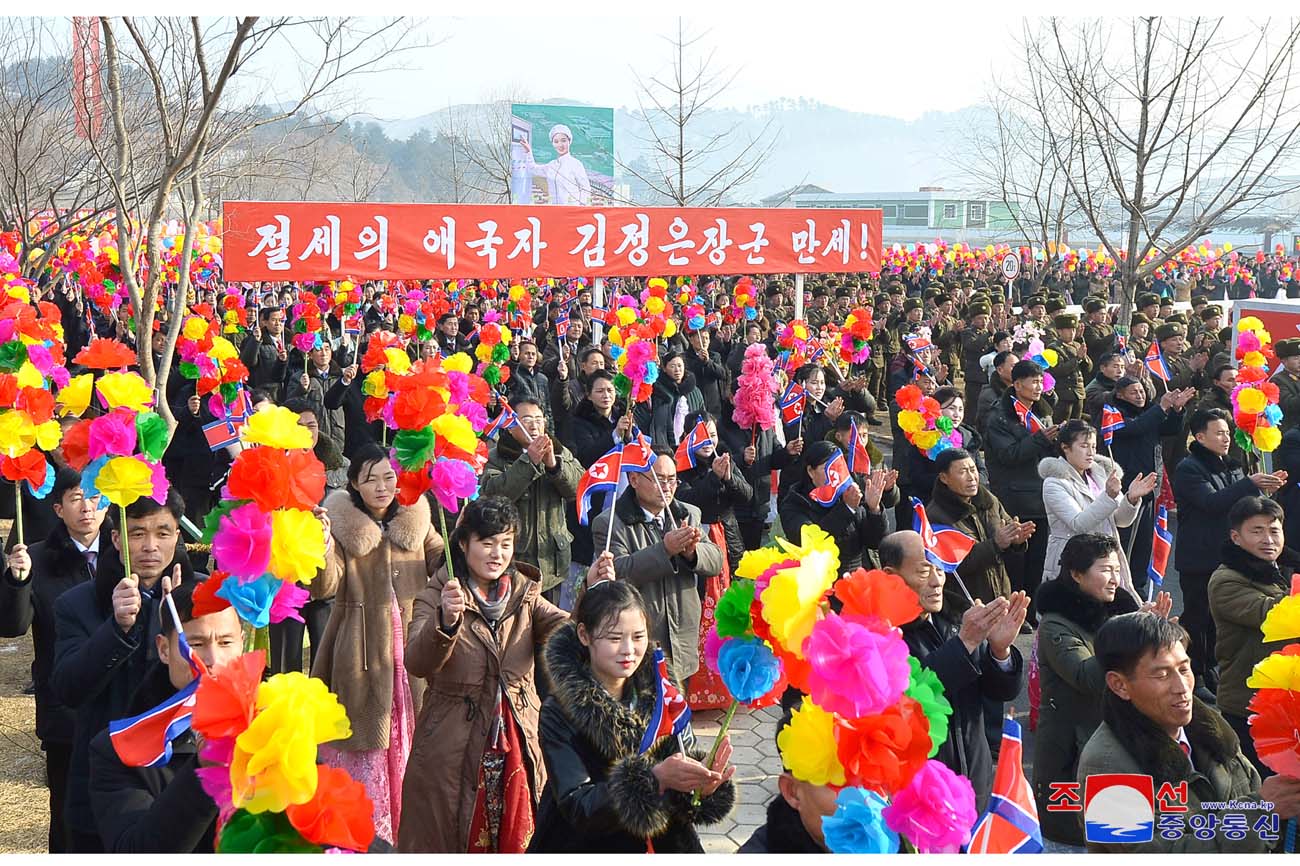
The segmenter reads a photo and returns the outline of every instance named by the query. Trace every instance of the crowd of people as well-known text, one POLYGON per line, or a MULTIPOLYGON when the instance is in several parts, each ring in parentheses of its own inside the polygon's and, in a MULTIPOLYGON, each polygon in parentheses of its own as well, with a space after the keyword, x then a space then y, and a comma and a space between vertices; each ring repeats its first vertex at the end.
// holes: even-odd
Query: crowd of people
MULTIPOLYGON (((694 293, 709 317, 662 339, 652 397, 629 406, 616 387, 616 351, 589 285, 558 286, 510 343, 509 376, 489 399, 488 413, 518 418, 492 442, 476 499, 448 519, 431 495, 402 506, 384 422, 368 419, 358 364, 374 334, 399 330, 383 285, 364 285, 359 335, 329 320, 325 340, 304 355, 285 331, 296 287, 269 283, 242 289, 253 318, 239 348, 251 407, 286 406, 309 431, 328 482, 318 512, 331 541, 303 620, 271 627, 270 671, 307 670, 326 683, 347 710, 352 735, 322 748, 321 759, 363 782, 373 802, 377 849, 410 852, 701 852, 698 828, 725 819, 737 800, 729 742, 708 761, 691 733, 640 749, 657 692, 653 648, 662 649, 670 678, 697 709, 727 705, 702 658, 715 604, 747 551, 813 524, 835 540, 842 572, 877 568, 902 577, 924 613, 902 630, 910 653, 940 679, 954 716, 935 757, 972 782, 981 811, 989 801, 1007 705, 1029 692, 1037 727, 1031 775, 1044 837, 1068 849, 1085 844, 1081 813, 1054 809, 1062 786, 1096 773, 1143 773, 1185 788, 1189 814, 1211 801, 1269 800, 1283 820, 1300 812, 1300 780, 1274 775, 1254 751, 1248 722, 1252 666, 1280 646, 1262 642, 1260 623, 1291 588, 1300 506, 1287 472, 1300 468, 1300 339, 1275 343, 1284 439, 1270 470, 1233 437, 1234 361, 1223 309, 1205 293, 1192 294, 1190 312, 1175 312, 1169 283, 1139 293, 1130 329, 1118 329, 1108 288, 1052 271, 1034 284, 959 269, 953 274, 810 278, 803 319, 812 332, 866 309, 874 323, 867 360, 846 364, 830 352, 784 371, 805 393, 802 413, 761 431, 735 423, 735 397, 749 347, 783 363, 780 329, 796 319, 789 281, 768 278, 747 314, 733 302, 734 280, 703 278, 694 293), (625 490, 593 496, 588 523, 578 518, 582 474, 637 431, 654 444, 648 471, 627 474, 625 490), (934 400, 958 437, 936 455, 915 446, 900 421, 899 391, 910 385, 934 400), (976 543, 952 572, 935 566, 913 525, 915 499, 933 524, 954 527, 976 543), (1159 503, 1170 510, 1182 609, 1150 582, 1153 532, 1159 503), (866 453, 830 506, 820 497, 840 456, 866 453), (681 464, 677 447, 701 425, 708 439, 681 464), (1155 375, 1142 359, 1157 343, 1169 376, 1155 375), (1036 340, 1056 354, 1050 370, 1028 355, 1036 340), (1122 421, 1103 436, 1103 406, 1122 421), (1024 658, 1015 641, 1031 634, 1033 651, 1024 658)), ((161 767, 127 768, 110 746, 107 724, 153 706, 193 678, 162 600, 170 594, 190 649, 210 668, 243 651, 239 622, 229 609, 205 614, 192 595, 210 569, 206 550, 186 534, 216 506, 237 445, 212 448, 203 429, 217 420, 190 380, 174 368, 163 396, 178 424, 163 459, 172 493, 108 513, 54 448, 55 482, 46 497, 0 492, 0 516, 20 500, 26 544, 10 534, 0 586, 0 635, 32 634, 36 732, 46 756, 50 852, 210 852, 219 813, 197 777, 203 743, 184 734, 161 767)), ((835 792, 783 773, 762 825, 741 852, 825 852, 821 820, 835 809, 835 792)), ((504 301, 468 291, 407 349, 412 360, 474 352, 483 321, 504 301)), ((135 345, 128 309, 109 317, 69 290, 49 293, 62 311, 69 359, 95 335, 135 345)), ((1090 847, 1139 851, 1264 851, 1274 840, 1188 834, 1175 841, 1090 847)), ((160 364, 167 342, 162 322, 150 348, 160 364)), ((218 308, 216 290, 203 288, 194 300, 218 308)), ((794 692, 776 732, 789 724, 794 692)))

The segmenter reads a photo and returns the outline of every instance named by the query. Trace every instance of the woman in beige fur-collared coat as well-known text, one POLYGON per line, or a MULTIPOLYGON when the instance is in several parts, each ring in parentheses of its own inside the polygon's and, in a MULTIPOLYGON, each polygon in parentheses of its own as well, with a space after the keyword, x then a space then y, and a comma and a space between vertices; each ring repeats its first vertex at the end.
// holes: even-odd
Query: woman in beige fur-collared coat
MULTIPOLYGON (((1072 419, 1061 426, 1056 439, 1063 456, 1040 460, 1038 471, 1043 480, 1043 499, 1050 531, 1044 563, 1043 580, 1054 579, 1059 573, 1061 552, 1069 538, 1084 533, 1095 533, 1112 536, 1119 545, 1118 528, 1131 525, 1137 517, 1137 509, 1142 497, 1154 490, 1155 473, 1136 477, 1129 483, 1127 492, 1123 491, 1122 468, 1111 459, 1097 454, 1097 436, 1095 428, 1078 419, 1072 419)), ((1126 557, 1120 557, 1122 587, 1137 600, 1126 557)))
POLYGON ((320 747, 322 762, 344 769, 364 785, 373 803, 376 833, 394 844, 400 823, 402 783, 424 687, 423 681, 406 673, 402 659, 415 596, 427 586, 432 573, 442 561, 443 540, 433 528, 429 501, 423 497, 409 507, 396 502, 396 476, 387 454, 375 444, 361 448, 350 462, 347 489, 334 492, 326 500, 334 543, 321 574, 309 585, 314 598, 335 597, 335 604, 311 671, 337 695, 348 714, 352 736, 320 747))

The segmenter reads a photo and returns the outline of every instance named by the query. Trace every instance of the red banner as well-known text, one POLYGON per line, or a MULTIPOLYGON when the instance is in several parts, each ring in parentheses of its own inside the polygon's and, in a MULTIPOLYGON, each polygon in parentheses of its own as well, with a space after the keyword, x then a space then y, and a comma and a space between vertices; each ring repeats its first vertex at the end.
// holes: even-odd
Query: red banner
POLYGON ((446 278, 511 279, 530 277, 605 276, 857 272, 880 271, 883 214, 878 210, 683 208, 593 208, 546 206, 226 201, 224 205, 223 234, 224 276, 228 281, 446 278))

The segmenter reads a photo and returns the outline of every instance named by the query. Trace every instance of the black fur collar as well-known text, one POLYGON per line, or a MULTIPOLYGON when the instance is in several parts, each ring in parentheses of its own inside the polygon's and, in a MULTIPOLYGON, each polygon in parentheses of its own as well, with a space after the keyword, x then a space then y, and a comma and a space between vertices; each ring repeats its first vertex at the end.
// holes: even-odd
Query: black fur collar
POLYGON ((764 829, 766 833, 766 853, 790 853, 824 854, 828 852, 810 836, 798 812, 789 804, 779 792, 767 806, 767 819, 764 829))
POLYGON ((615 699, 599 684, 591 670, 587 651, 578 638, 577 625, 571 622, 563 625, 549 638, 545 648, 543 660, 552 685, 552 692, 565 716, 604 758, 611 762, 638 753, 641 741, 654 708, 655 692, 653 678, 655 674, 652 651, 647 651, 646 659, 633 675, 631 685, 635 689, 636 705, 634 709, 615 699))
POLYGON ((980 511, 988 510, 993 508, 994 502, 992 494, 981 484, 976 494, 969 502, 954 493, 936 477, 932 491, 932 502, 937 501, 944 510, 956 516, 955 522, 959 522, 980 511))
POLYGON ((1222 457, 1206 448, 1198 442, 1194 440, 1189 443, 1188 449, 1189 454, 1207 466, 1211 472, 1218 474, 1240 468, 1241 464, 1236 460, 1230 457, 1222 457))
MULTIPOLYGON (((1121 698, 1108 688, 1103 700, 1103 720, 1137 763, 1141 771, 1152 776, 1157 788, 1164 782, 1176 783, 1189 777, 1188 761, 1179 744, 1135 708, 1132 703, 1121 698)), ((1192 749, 1193 760, 1204 770, 1207 760, 1222 765, 1228 764, 1238 754, 1240 743, 1236 734, 1217 711, 1193 696, 1193 712, 1191 722, 1183 729, 1192 749)))
POLYGON ((1035 603, 1039 614, 1056 613, 1087 631, 1095 633, 1107 619, 1122 614, 1136 611, 1138 606, 1132 595, 1121 587, 1117 592, 1114 600, 1105 604, 1083 593, 1071 576, 1064 576, 1044 581, 1035 597, 1035 603))
POLYGON ((1267 562, 1249 553, 1229 540, 1224 541, 1221 550, 1221 564, 1243 575, 1253 582, 1278 586, 1289 592, 1290 584, 1289 575, 1294 569, 1285 561, 1291 558, 1288 549, 1284 548, 1282 556, 1277 563, 1267 562), (1282 564, 1288 564, 1288 568, 1282 569, 1282 564))

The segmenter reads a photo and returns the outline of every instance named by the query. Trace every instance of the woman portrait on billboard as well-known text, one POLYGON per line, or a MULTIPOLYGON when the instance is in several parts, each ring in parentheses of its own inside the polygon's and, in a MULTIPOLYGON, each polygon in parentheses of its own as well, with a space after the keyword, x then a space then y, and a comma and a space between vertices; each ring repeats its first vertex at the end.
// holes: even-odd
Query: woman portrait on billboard
POLYGON ((550 129, 550 141, 557 154, 556 159, 541 165, 534 161, 531 145, 527 137, 521 137, 518 142, 525 151, 524 167, 531 173, 546 176, 550 204, 584 206, 591 206, 591 184, 585 166, 570 153, 573 137, 570 128, 564 124, 557 124, 550 129))

